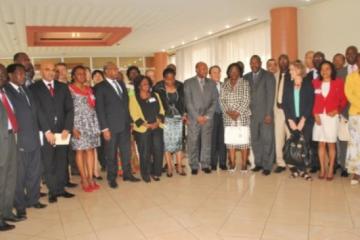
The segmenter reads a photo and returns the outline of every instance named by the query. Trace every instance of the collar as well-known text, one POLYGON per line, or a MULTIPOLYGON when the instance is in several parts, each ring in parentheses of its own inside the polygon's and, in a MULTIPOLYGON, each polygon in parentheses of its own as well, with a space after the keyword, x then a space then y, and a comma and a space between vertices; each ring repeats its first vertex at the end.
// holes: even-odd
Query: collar
POLYGON ((116 81, 117 80, 112 80, 112 79, 105 77, 107 78, 105 78, 107 82, 109 82, 112 86, 116 81))
POLYGON ((46 87, 48 87, 49 84, 51 84, 51 85, 54 89, 54 80, 49 81, 42 79, 42 80, 46 87))
POLYGON ((8 83, 17 91, 19 91, 20 86, 17 85, 11 82, 8 83))
POLYGON ((204 80, 204 82, 206 78, 200 78, 198 75, 197 78, 199 82, 201 82, 199 81, 204 80))

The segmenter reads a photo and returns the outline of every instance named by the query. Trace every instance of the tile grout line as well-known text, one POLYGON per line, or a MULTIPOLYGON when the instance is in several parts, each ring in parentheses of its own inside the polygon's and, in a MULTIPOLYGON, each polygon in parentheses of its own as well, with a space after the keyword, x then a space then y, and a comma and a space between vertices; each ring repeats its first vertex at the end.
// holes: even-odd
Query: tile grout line
POLYGON ((310 236, 311 224, 311 220, 312 200, 313 185, 313 181, 311 181, 310 186, 309 202, 309 209, 308 224, 308 230, 307 239, 310 240, 310 236))

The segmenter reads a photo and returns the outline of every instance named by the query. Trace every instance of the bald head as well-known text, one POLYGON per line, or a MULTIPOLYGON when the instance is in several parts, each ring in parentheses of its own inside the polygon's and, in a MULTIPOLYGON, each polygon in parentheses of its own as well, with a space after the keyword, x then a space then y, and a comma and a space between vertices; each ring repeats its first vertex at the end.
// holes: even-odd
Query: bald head
POLYGON ((50 62, 42 62, 40 65, 40 73, 43 80, 48 81, 50 82, 54 80, 56 72, 54 63, 50 62))
POLYGON ((119 70, 116 64, 112 63, 113 62, 109 62, 105 64, 103 70, 105 77, 110 79, 115 80, 118 78, 118 74, 119 70))
POLYGON ((0 64, 0 87, 3 87, 7 82, 7 73, 6 69, 4 65, 0 64))
POLYGON ((313 61, 313 59, 315 52, 311 50, 312 51, 307 51, 305 54, 305 62, 304 60, 306 68, 310 69, 314 68, 313 61))
POLYGON ((208 71, 208 67, 206 63, 202 62, 198 62, 195 67, 196 67, 196 73, 199 78, 206 78, 208 71))

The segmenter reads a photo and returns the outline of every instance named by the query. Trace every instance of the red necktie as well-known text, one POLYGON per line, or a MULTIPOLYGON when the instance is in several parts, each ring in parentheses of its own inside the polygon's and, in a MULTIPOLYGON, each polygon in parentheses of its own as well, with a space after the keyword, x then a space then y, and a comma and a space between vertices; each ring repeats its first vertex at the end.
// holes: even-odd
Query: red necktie
POLYGON ((8 118, 12 126, 12 128, 15 134, 18 130, 18 125, 15 114, 14 113, 7 98, 3 89, 0 89, 1 96, 1 100, 7 113, 8 118))
POLYGON ((54 97, 55 94, 54 89, 52 85, 53 84, 48 84, 49 90, 52 97, 54 97))

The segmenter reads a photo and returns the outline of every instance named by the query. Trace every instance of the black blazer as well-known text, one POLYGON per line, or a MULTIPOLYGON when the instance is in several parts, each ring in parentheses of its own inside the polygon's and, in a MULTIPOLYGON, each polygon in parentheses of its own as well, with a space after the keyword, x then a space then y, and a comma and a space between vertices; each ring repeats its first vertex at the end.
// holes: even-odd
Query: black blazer
POLYGON ((41 117, 39 113, 33 97, 30 91, 25 87, 23 88, 27 96, 29 102, 24 99, 16 89, 9 83, 5 87, 7 94, 10 99, 15 111, 16 118, 19 126, 18 139, 18 147, 20 151, 30 152, 35 150, 40 147, 39 126, 39 120, 41 117))
POLYGON ((71 132, 73 128, 74 116, 74 109, 72 97, 67 85, 54 80, 54 90, 56 96, 52 97, 48 88, 41 79, 30 86, 30 90, 33 95, 37 105, 39 106, 40 115, 44 115, 46 117, 40 118, 40 126, 43 131, 51 130, 54 133, 60 133, 64 130, 71 132))
MULTIPOLYGON (((312 112, 314 101, 314 90, 312 86, 312 82, 304 79, 300 91, 300 117, 306 117, 306 123, 310 123, 314 122, 312 112)), ((287 81, 284 86, 284 90, 282 103, 284 112, 285 114, 286 122, 287 124, 289 119, 295 120, 296 118, 294 98, 294 81, 287 81)))
MULTIPOLYGON (((153 89, 156 93, 158 93, 160 97, 163 104, 164 109, 165 113, 165 116, 167 116, 171 115, 171 111, 168 104, 168 99, 167 97, 165 84, 164 80, 162 80, 155 85, 153 89)), ((180 115, 184 115, 185 111, 184 96, 184 84, 181 82, 176 80, 175 84, 177 92, 179 96, 179 100, 176 102, 175 107, 178 111, 179 111, 180 115)))
POLYGON ((96 110, 98 117, 100 125, 101 131, 108 128, 112 133, 117 133, 121 132, 125 130, 129 130, 131 121, 129 110, 129 101, 128 92, 125 85, 122 81, 117 81, 123 90, 122 99, 117 93, 110 83, 106 79, 95 86, 96 106, 96 110))

